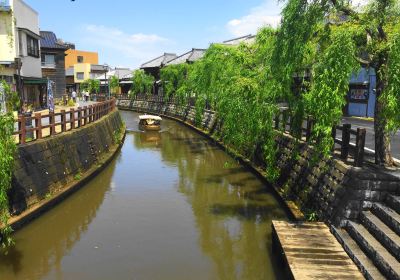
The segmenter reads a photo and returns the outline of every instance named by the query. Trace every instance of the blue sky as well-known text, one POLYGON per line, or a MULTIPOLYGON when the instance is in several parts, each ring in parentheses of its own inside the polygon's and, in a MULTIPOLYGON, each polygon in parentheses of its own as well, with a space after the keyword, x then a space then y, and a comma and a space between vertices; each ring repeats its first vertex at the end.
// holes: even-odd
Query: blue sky
POLYGON ((112 1, 98 0, 77 0, 73 2, 69 0, 24 0, 39 13, 40 26, 41 30, 50 30, 55 32, 59 38, 75 43, 77 49, 99 52, 99 64, 107 63, 113 66, 121 66, 136 68, 142 63, 158 56, 165 52, 170 52, 180 54, 189 50, 193 47, 202 48, 207 48, 210 42, 217 42, 256 32, 259 27, 267 24, 278 25, 280 9, 277 0, 203 0, 199 1, 169 0, 154 0, 150 1, 136 0, 116 0, 112 1))

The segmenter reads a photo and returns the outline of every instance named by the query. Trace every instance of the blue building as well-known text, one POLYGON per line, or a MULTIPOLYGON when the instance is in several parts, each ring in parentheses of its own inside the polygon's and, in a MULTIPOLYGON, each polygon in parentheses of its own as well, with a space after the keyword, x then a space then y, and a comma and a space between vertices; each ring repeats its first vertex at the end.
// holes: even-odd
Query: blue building
POLYGON ((374 117, 374 111, 376 100, 376 95, 375 91, 376 85, 376 74, 374 68, 363 68, 356 74, 352 75, 350 80, 349 91, 347 97, 347 103, 344 110, 344 114, 349 116, 368 117, 374 117))

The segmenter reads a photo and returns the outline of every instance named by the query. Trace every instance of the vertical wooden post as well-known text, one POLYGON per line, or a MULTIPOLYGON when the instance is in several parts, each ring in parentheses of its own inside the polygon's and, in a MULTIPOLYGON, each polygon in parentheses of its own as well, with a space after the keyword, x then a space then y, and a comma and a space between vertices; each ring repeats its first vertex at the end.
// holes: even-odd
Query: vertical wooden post
POLYGON ((288 119, 288 110, 284 110, 282 113, 283 117, 282 119, 283 127, 283 132, 286 132, 287 123, 288 119))
POLYGON ((341 156, 341 157, 343 160, 347 160, 349 154, 350 140, 350 136, 351 124, 343 124, 342 137, 341 156))
POLYGON ((356 143, 356 150, 355 154, 354 163, 356 167, 360 167, 363 165, 364 153, 365 143, 366 133, 366 129, 364 128, 357 128, 356 143))
POLYGON ((66 114, 65 110, 61 110, 61 128, 62 132, 66 132, 66 114))
POLYGON ((314 123, 313 119, 309 116, 307 118, 306 136, 306 141, 310 141, 312 135, 312 131, 313 129, 314 123))
POLYGON ((75 112, 74 108, 71 108, 70 112, 70 116, 71 130, 74 129, 75 129, 75 112))
POLYGON ((83 109, 83 125, 85 126, 87 123, 87 106, 84 106, 83 109))
POLYGON ((19 120, 20 118, 19 126, 20 134, 19 136, 20 144, 25 144, 26 142, 26 120, 24 115, 20 115, 19 120))
POLYGON ((279 112, 275 117, 275 123, 274 128, 277 130, 279 130, 280 118, 281 113, 279 112))
POLYGON ((36 139, 42 139, 42 121, 41 123, 42 116, 41 118, 41 113, 36 113, 35 116, 36 132, 36 139))
POLYGON ((56 134, 55 127, 55 119, 54 112, 49 112, 49 119, 50 131, 50 135, 54 135, 56 134))
POLYGON ((332 151, 333 152, 335 151, 335 147, 336 133, 336 125, 332 127, 331 136, 333 138, 333 142, 332 151))
POLYGON ((91 105, 89 105, 89 123, 92 123, 93 121, 93 106, 91 105))
POLYGON ((81 127, 82 121, 82 108, 80 107, 78 107, 78 128, 81 127))

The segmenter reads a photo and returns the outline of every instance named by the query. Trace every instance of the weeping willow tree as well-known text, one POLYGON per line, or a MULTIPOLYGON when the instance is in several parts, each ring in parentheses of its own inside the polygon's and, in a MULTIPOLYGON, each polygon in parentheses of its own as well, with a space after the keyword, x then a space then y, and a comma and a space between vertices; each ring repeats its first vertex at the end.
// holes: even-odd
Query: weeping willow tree
POLYGON ((138 94, 151 94, 154 84, 154 79, 151 75, 147 74, 142 70, 134 70, 132 74, 132 79, 131 98, 133 98, 138 94))
POLYGON ((276 70, 276 79, 280 81, 281 94, 286 97, 294 111, 303 111, 303 107, 308 108, 308 112, 316 117, 315 139, 322 143, 323 151, 327 152, 332 141, 328 139, 330 127, 339 122, 341 114, 339 110, 343 106, 350 74, 356 70, 355 66, 373 67, 377 73, 375 117, 375 160, 377 164, 393 165, 393 160, 390 153, 390 134, 400 129, 399 114, 400 106, 399 60, 400 56, 399 39, 400 22, 399 0, 371 0, 364 6, 355 8, 350 1, 336 0, 288 0, 282 14, 282 24, 277 36, 277 44, 275 49, 273 62, 276 70), (301 73, 305 69, 312 69, 312 74, 306 92, 305 98, 295 94, 290 90, 293 86, 292 76, 296 73, 301 73))
POLYGON ((287 0, 282 13, 282 20, 279 29, 263 28, 258 32, 256 42, 250 45, 230 46, 214 44, 207 51, 203 59, 191 65, 168 67, 162 71, 167 95, 195 96, 199 120, 204 106, 208 104, 218 112, 223 122, 223 136, 225 141, 250 156, 258 152, 260 145, 268 162, 273 162, 275 151, 271 129, 273 116, 277 110, 277 103, 286 101, 292 114, 294 130, 300 133, 300 126, 305 115, 314 116, 315 122, 312 138, 318 151, 324 156, 328 156, 334 143, 331 134, 332 127, 340 122, 351 75, 357 72, 361 67, 374 68, 377 74, 375 120, 376 163, 389 165, 394 164, 390 152, 390 134, 400 129, 400 47, 399 2, 394 0, 370 0, 368 5, 355 9, 349 1, 339 0, 287 0))
POLYGON ((278 174, 274 168, 276 150, 275 149, 273 125, 272 124, 273 116, 277 110, 275 91, 273 89, 276 85, 272 78, 266 76, 272 71, 270 65, 271 49, 274 45, 275 31, 270 28, 265 28, 258 33, 256 44, 242 44, 238 46, 229 46, 218 44, 212 44, 202 59, 192 64, 185 64, 174 66, 169 66, 161 70, 161 76, 166 94, 182 98, 195 97, 196 121, 200 122, 206 104, 217 112, 223 123, 221 134, 222 140, 241 154, 249 158, 260 156, 267 160, 269 170, 268 175, 272 178, 278 174))

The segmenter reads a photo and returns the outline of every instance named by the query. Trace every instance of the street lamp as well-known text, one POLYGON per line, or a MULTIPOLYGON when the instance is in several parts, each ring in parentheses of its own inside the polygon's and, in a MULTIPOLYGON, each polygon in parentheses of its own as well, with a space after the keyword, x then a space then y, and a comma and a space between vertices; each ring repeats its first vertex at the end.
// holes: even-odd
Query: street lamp
POLYGON ((105 96, 109 97, 109 92, 107 91, 108 87, 107 82, 107 75, 108 69, 109 67, 107 63, 104 63, 103 68, 105 72, 104 74, 105 76, 104 82, 105 90, 105 96))

